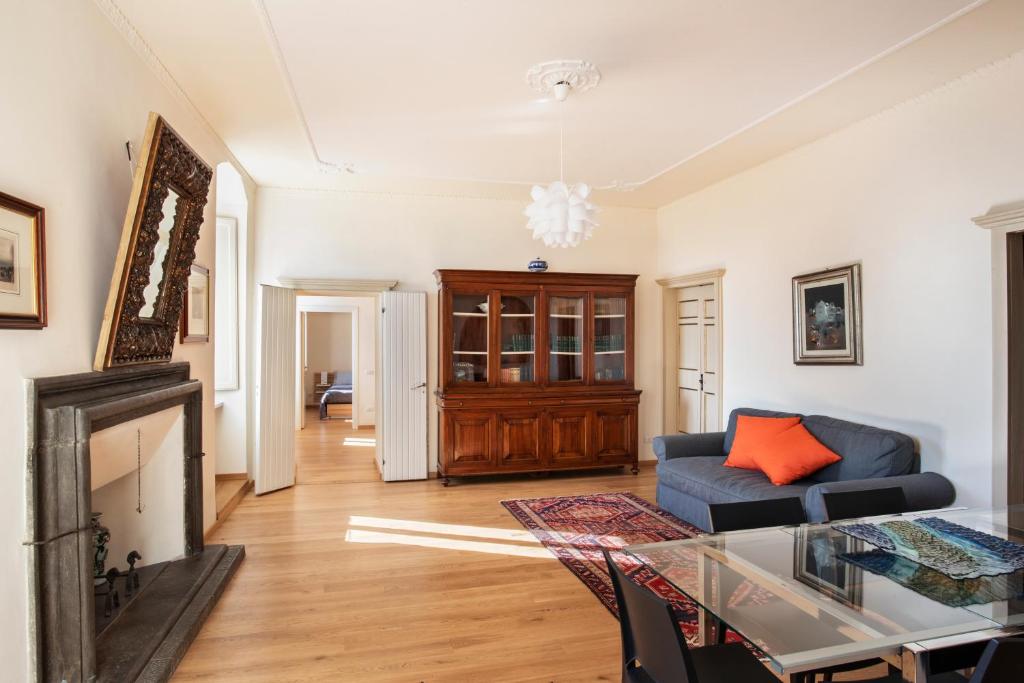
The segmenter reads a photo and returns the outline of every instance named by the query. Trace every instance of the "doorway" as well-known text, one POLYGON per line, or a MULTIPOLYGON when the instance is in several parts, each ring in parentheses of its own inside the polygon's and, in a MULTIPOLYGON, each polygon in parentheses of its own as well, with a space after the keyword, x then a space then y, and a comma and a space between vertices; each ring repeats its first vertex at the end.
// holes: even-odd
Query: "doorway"
POLYGON ((1006 235, 1007 267, 1007 395, 1008 407, 1007 476, 1007 505, 1018 505, 1024 503, 1024 232, 1011 232, 1006 235))
POLYGON ((376 313, 379 306, 377 294, 360 295, 301 295, 297 297, 296 412, 295 454, 296 460, 296 484, 381 481, 375 461, 377 449, 376 422, 376 390, 377 360, 376 313))
POLYGON ((723 425, 722 381, 723 373, 722 269, 697 274, 657 280, 663 288, 663 344, 664 390, 663 419, 665 434, 720 432, 723 425))

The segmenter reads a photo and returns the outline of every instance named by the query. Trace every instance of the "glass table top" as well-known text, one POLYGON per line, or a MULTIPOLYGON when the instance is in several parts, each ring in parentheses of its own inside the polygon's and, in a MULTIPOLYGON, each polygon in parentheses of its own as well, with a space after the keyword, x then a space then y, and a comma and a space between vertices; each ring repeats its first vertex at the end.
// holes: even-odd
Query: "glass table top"
MULTIPOLYGON (((956 582, 916 563, 896 566, 885 575, 875 574, 843 559, 843 555, 872 550, 876 547, 825 524, 761 529, 703 536, 691 539, 629 546, 623 552, 650 566, 665 579, 762 651, 780 674, 840 661, 854 661, 893 653, 903 644, 1024 623, 1024 571, 999 577, 994 585, 987 577, 956 582)), ((870 518, 870 522, 933 516, 1024 544, 1024 505, 1002 510, 955 509, 870 518)))

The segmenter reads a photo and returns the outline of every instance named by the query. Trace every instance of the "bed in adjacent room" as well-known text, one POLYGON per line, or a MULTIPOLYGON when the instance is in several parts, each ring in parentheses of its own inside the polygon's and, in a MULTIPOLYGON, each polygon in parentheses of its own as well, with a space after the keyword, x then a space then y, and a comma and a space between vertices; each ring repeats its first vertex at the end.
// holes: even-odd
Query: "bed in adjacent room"
POLYGON ((352 384, 352 371, 337 371, 333 373, 333 382, 324 392, 320 401, 320 420, 331 419, 329 405, 346 404, 352 404, 353 391, 352 384))

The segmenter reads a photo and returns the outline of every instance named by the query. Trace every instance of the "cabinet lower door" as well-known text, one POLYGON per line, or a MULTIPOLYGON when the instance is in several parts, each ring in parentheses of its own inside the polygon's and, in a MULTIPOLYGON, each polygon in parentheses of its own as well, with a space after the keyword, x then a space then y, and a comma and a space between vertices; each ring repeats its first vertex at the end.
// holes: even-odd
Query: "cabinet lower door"
POLYGON ((542 429, 540 412, 524 412, 522 413, 503 413, 498 416, 499 439, 498 444, 498 464, 501 468, 514 469, 538 469, 542 462, 541 435, 542 429))
POLYGON ((594 425, 593 429, 595 449, 595 459, 598 464, 625 464, 633 461, 637 446, 636 440, 637 428, 637 409, 632 406, 613 406, 615 407, 599 408, 594 411, 594 425))
POLYGON ((444 412, 444 442, 446 466, 446 473, 471 472, 493 469, 495 462, 495 415, 489 412, 465 411, 456 410, 444 412))
POLYGON ((594 463, 591 430, 591 413, 586 410, 554 410, 549 413, 548 432, 550 436, 550 458, 549 465, 554 468, 587 466, 594 463))

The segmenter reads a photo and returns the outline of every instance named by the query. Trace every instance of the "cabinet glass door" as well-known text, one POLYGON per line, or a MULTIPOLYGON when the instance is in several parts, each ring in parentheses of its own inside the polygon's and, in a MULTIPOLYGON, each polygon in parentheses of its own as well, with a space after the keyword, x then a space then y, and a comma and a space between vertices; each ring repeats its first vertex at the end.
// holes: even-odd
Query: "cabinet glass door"
POLYGON ((594 380, 598 382, 625 382, 626 355, 626 318, 627 304, 625 296, 613 295, 595 295, 594 304, 594 380))
POLYGON ((453 293, 452 298, 452 377, 455 382, 464 383, 488 383, 488 311, 489 297, 487 293, 453 293))
POLYGON ((548 301, 548 332, 549 378, 551 382, 583 381, 584 315, 585 296, 579 296, 549 296, 548 301))
POLYGON ((521 295, 503 295, 500 299, 501 308, 500 317, 500 383, 505 384, 535 383, 535 336, 536 324, 535 311, 536 297, 530 293, 521 295))

